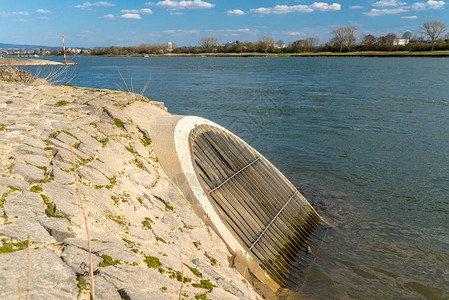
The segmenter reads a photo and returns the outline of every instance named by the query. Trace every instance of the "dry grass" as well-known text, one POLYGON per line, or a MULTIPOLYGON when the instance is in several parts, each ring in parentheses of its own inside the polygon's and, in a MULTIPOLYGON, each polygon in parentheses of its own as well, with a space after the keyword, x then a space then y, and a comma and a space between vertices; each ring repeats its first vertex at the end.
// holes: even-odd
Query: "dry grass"
POLYGON ((2 66, 1 68, 0 66, 0 80, 11 82, 19 82, 30 83, 34 82, 36 78, 31 74, 31 72, 23 70, 17 67, 6 66, 2 66))
POLYGON ((22 296, 21 283, 19 278, 18 281, 18 286, 19 300, 22 300, 22 296))
POLYGON ((28 263, 27 278, 26 297, 27 300, 31 299, 30 298, 30 291, 31 273, 31 247, 30 236, 28 233, 27 238, 28 244, 27 251, 28 263))
POLYGON ((55 85, 62 84, 66 84, 70 82, 74 77, 75 68, 69 69, 70 65, 61 65, 59 66, 39 66, 36 70, 35 74, 33 74, 29 71, 24 70, 16 66, 0 66, 0 80, 11 82, 15 82, 32 83, 38 79, 42 79, 51 84, 55 85))
POLYGON ((41 78, 53 85, 66 84, 70 83, 74 77, 74 73, 76 69, 73 67, 69 70, 70 65, 61 65, 56 67, 54 66, 47 66, 39 67, 34 75, 35 79, 41 78))
POLYGON ((88 243, 89 257, 89 271, 91 279, 91 300, 95 300, 95 287, 93 269, 93 260, 92 256, 91 241, 88 226, 87 214, 86 213, 81 195, 81 192, 79 186, 79 182, 77 173, 77 169, 75 161, 75 156, 74 156, 72 144, 70 144, 71 157, 72 157, 73 170, 75 179, 75 183, 77 194, 78 200, 81 206, 83 214, 88 243))
POLYGON ((181 285, 179 293, 179 300, 183 299, 182 298, 183 283, 184 279, 184 270, 182 256, 180 253, 181 269, 181 285))
MULTIPOLYGON (((114 80, 114 83, 117 87, 119 90, 128 92, 132 93, 136 93, 138 91, 135 91, 132 77, 130 78, 130 82, 128 86, 128 84, 122 75, 119 69, 118 72, 122 81, 124 84, 124 89, 121 85, 117 84, 114 80)), ((138 94, 139 94, 143 96, 148 86, 151 81, 152 75, 150 75, 148 80, 142 88, 138 94)))

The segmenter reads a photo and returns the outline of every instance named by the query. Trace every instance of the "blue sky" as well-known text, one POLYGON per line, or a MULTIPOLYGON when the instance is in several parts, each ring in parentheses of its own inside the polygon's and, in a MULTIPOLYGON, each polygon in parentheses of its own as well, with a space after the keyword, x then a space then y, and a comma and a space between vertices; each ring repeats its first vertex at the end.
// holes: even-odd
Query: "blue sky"
POLYGON ((318 37, 323 44, 330 38, 332 29, 344 25, 356 25, 359 29, 359 33, 382 35, 392 32, 400 35, 407 30, 417 32, 424 21, 434 19, 449 23, 448 0, 365 0, 359 1, 351 0, 319 1, 299 0, 281 0, 277 1, 261 0, 242 1, 230 0, 187 0, 179 1, 169 0, 157 1, 119 0, 97 1, 93 0, 89 2, 72 0, 15 0, 0 0, 0 43, 31 44, 54 46, 60 45, 61 35, 65 35, 67 46, 80 47, 137 45, 143 43, 164 43, 170 41, 175 42, 178 46, 189 45, 196 45, 203 36, 217 36, 222 43, 230 40, 255 41, 265 35, 288 42, 309 37, 318 37))

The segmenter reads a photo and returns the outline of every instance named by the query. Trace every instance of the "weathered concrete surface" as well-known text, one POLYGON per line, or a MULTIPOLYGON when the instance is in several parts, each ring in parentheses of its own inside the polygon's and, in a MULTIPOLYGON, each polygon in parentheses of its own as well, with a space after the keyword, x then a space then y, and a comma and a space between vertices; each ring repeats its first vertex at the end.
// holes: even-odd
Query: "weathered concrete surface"
POLYGON ((17 251, 30 234, 32 252, 31 299, 89 299, 89 259, 83 214, 76 192, 69 144, 73 144, 80 182, 80 188, 91 234, 97 299, 178 299, 180 284, 177 278, 182 268, 189 281, 184 283, 183 299, 195 299, 196 295, 206 294, 208 299, 261 299, 236 270, 229 266, 227 249, 222 240, 194 212, 191 205, 168 178, 158 163, 150 137, 149 126, 135 126, 167 112, 160 103, 156 106, 142 96, 122 92, 37 84, 11 83, 0 81, 0 220, 0 299, 18 299, 17 278, 21 280, 22 288, 26 288, 26 275, 27 265, 26 250, 17 251), (192 286, 202 280, 208 280, 217 287, 210 290, 192 286), (188 267, 199 271, 196 276, 188 267), (181 266, 180 254, 185 265, 181 266))
MULTIPOLYGON (((31 263, 30 299, 77 299, 78 291, 75 274, 52 250, 43 248, 44 249, 31 249, 31 263)), ((0 255, 0 299, 19 299, 18 286, 18 280, 21 280, 22 295, 26 295, 27 269, 28 269, 27 256, 27 249, 20 251, 0 255)))

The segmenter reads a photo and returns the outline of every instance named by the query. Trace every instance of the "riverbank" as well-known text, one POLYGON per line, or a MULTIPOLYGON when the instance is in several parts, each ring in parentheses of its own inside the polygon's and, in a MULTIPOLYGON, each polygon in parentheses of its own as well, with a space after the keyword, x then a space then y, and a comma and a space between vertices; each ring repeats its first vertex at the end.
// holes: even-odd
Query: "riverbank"
POLYGON ((69 62, 65 64, 61 62, 57 62, 48 60, 41 59, 23 58, 1 58, 0 56, 0 67, 3 66, 42 66, 63 65, 75 65, 77 64, 73 62, 69 62))
POLYGON ((96 299, 178 299, 183 277, 182 299, 261 299, 251 285, 229 264, 230 255, 221 238, 194 213, 191 205, 168 178, 155 155, 149 133, 137 125, 167 111, 163 105, 136 94, 117 91, 51 85, 41 80, 30 83, 0 81, 0 109, 2 116, 0 123, 0 263, 0 299, 18 299, 18 279, 21 283, 24 294, 27 280, 27 235, 30 235, 31 284, 30 289, 31 298, 60 299, 89 299, 89 259, 83 213, 77 198, 69 145, 73 144, 80 182, 80 189, 87 215, 92 245, 96 299))
MULTIPOLYGON (((401 51, 366 51, 362 52, 321 52, 291 53, 176 53, 154 54, 148 54, 148 57, 449 57, 449 51, 436 51, 432 52, 428 51, 417 52, 401 51)), ((139 54, 133 54, 131 55, 89 55, 75 56, 78 57, 142 57, 145 55, 139 54)), ((51 58, 55 56, 47 56, 51 58)))
POLYGON ((392 52, 368 51, 370 52, 345 52, 339 53, 339 52, 297 53, 211 53, 189 54, 170 54, 152 55, 148 55, 151 57, 449 57, 449 51, 421 52, 406 52, 408 51, 400 52, 396 51, 392 52))

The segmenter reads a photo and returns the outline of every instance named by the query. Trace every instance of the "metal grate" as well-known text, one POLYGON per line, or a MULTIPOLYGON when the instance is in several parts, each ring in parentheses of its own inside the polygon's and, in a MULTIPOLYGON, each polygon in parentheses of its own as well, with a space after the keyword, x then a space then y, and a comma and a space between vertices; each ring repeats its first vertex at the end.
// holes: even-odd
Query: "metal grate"
POLYGON ((209 200, 222 220, 240 243, 272 278, 282 286, 286 286, 286 277, 295 259, 304 247, 312 233, 320 222, 320 217, 307 201, 288 180, 284 177, 263 157, 249 147, 245 143, 219 128, 207 125, 200 125, 191 131, 189 138, 194 168, 202 186, 207 193, 209 200))

